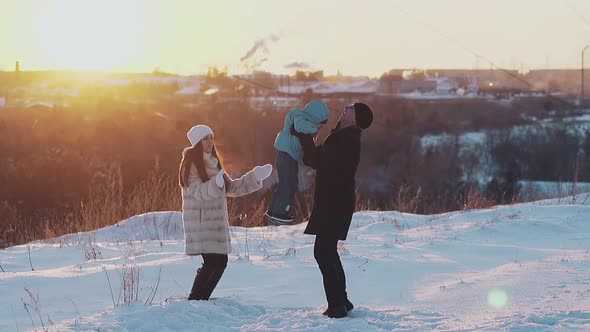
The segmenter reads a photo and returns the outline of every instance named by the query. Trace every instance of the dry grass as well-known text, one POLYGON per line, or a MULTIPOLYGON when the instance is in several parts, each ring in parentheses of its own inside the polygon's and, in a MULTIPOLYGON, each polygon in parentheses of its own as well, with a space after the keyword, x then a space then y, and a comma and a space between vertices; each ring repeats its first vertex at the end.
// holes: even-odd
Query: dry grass
POLYGON ((181 207, 181 199, 180 190, 175 180, 165 175, 159 168, 158 161, 154 167, 132 192, 128 197, 124 197, 124 181, 120 167, 112 166, 104 176, 94 181, 91 186, 89 199, 80 202, 80 206, 60 215, 56 213, 52 217, 38 218, 35 225, 34 218, 21 216, 15 207, 11 206, 5 202, 0 203, 0 215, 3 216, 0 226, 1 236, 6 241, 5 245, 17 245, 40 239, 54 238, 66 234, 89 231, 112 225, 119 221, 138 214, 154 211, 179 211, 181 207))
POLYGON ((470 188, 465 196, 460 202, 463 210, 479 209, 488 208, 498 204, 495 201, 489 198, 484 196, 480 191, 474 188, 470 188))
MULTIPOLYGON (((120 167, 113 165, 103 177, 93 182, 90 198, 80 203, 79 207, 64 214, 43 219, 39 224, 35 225, 32 218, 26 218, 20 215, 17 209, 4 202, 0 202, 0 212, 3 219, 0 225, 0 234, 8 245, 22 244, 36 239, 53 238, 66 234, 89 231, 106 227, 132 216, 153 211, 180 211, 182 202, 180 191, 175 179, 165 175, 157 160, 154 167, 126 198, 124 194, 124 181, 120 167)), ((414 188, 403 186, 384 203, 378 204, 358 191, 355 211, 372 210, 393 210, 403 212, 428 214, 452 210, 448 206, 454 206, 464 210, 486 208, 499 204, 475 188, 471 188, 463 195, 450 195, 438 197, 425 196, 421 187, 414 188)), ((264 215, 273 193, 272 189, 262 193, 260 192, 235 199, 231 197, 228 201, 229 224, 234 226, 255 227, 268 225, 264 215)), ((313 187, 305 191, 296 193, 293 211, 296 223, 303 222, 310 216, 313 206, 313 187)), ((530 192, 523 191, 515 194, 513 202, 526 200, 532 197, 530 192)), ((90 247, 88 259, 98 258, 101 254, 90 247)))

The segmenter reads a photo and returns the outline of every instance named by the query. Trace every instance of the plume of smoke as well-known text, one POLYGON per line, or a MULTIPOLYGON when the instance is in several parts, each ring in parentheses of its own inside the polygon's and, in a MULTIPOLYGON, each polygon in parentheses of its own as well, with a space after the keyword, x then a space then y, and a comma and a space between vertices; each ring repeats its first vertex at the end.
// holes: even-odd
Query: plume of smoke
POLYGON ((271 34, 269 37, 272 42, 278 42, 280 40, 281 36, 277 34, 271 34))
MULTIPOLYGON (((266 55, 270 53, 268 46, 271 43, 275 43, 280 40, 281 36, 277 34, 271 34, 269 37, 263 38, 255 40, 253 46, 247 51, 245 55, 240 58, 240 62, 247 60, 253 56, 261 49, 266 55)), ((267 58, 260 61, 258 65, 263 62, 267 60, 267 58)))
POLYGON ((284 66, 284 68, 289 69, 308 69, 312 67, 307 63, 305 62, 299 62, 295 61, 284 66))
POLYGON ((251 57, 261 48, 266 51, 264 52, 268 54, 268 49, 266 46, 266 41, 263 39, 259 39, 255 41, 253 46, 247 51, 245 55, 240 58, 241 63, 242 62, 250 58, 251 57))
POLYGON ((264 58, 255 63, 252 68, 257 68, 261 66, 261 65, 267 61, 268 61, 268 57, 264 58))

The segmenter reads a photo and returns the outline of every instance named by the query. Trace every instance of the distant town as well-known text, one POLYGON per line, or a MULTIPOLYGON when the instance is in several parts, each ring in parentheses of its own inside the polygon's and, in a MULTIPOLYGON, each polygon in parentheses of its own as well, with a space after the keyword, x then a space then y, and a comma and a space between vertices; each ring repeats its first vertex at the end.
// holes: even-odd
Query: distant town
POLYGON ((582 91, 583 81, 581 71, 576 69, 552 69, 532 70, 526 73, 521 73, 515 70, 479 69, 393 69, 376 78, 340 75, 326 76, 323 71, 297 71, 292 75, 275 74, 263 71, 255 71, 249 74, 231 75, 224 69, 210 67, 207 74, 184 76, 163 72, 156 68, 152 73, 138 74, 124 74, 88 71, 21 71, 17 61, 14 71, 0 71, 0 108, 66 108, 85 96, 108 95, 135 103, 139 102, 148 103, 164 99, 173 100, 188 106, 197 106, 203 102, 239 100, 248 103, 252 110, 283 111, 299 106, 301 98, 341 98, 356 99, 371 96, 389 96, 412 99, 502 99, 523 96, 557 95, 578 104, 586 94, 582 91))

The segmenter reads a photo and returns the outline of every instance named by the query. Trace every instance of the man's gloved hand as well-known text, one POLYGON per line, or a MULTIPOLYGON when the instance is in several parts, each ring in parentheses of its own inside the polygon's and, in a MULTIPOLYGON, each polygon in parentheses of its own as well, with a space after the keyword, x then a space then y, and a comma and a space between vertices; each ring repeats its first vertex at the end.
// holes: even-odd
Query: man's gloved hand
POLYGON ((307 134, 301 133, 295 130, 294 126, 291 126, 290 132, 291 134, 292 135, 299 138, 303 137, 303 136, 307 134))

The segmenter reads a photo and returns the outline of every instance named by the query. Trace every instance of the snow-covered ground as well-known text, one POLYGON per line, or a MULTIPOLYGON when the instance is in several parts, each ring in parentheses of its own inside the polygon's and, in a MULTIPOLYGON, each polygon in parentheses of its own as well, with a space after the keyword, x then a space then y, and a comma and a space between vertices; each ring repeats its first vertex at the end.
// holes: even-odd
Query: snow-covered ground
POLYGON ((313 236, 302 235, 305 225, 253 228, 232 227, 233 252, 224 276, 213 294, 217 299, 206 302, 185 300, 201 258, 184 256, 179 212, 159 212, 136 216, 111 227, 84 234, 77 234, 5 249, 0 254, 0 331, 48 330, 53 331, 428 331, 590 331, 590 193, 574 198, 558 199, 479 210, 453 212, 437 215, 419 215, 371 211, 355 213, 348 240, 340 243, 339 248, 346 273, 349 297, 356 307, 346 319, 331 319, 321 315, 325 305, 321 276, 313 258, 313 236), (122 279, 136 283, 122 287, 122 279), (138 299, 124 305, 124 297, 138 299))
MULTIPOLYGON (((484 130, 479 132, 467 132, 457 136, 458 143, 462 149, 470 150, 485 143, 487 134, 484 130)), ((430 135, 426 135, 421 138, 421 145, 423 150, 426 150, 430 148, 435 148, 439 145, 445 143, 450 143, 454 141, 454 136, 449 134, 444 133, 442 134, 430 135)))
POLYGON ((565 182, 543 181, 519 181, 520 191, 528 200, 561 197, 572 195, 576 195, 579 193, 590 192, 590 183, 586 182, 565 182))
MULTIPOLYGON (((464 169, 463 181, 478 182, 482 188, 492 179, 495 172, 495 166, 492 160, 487 140, 494 135, 503 135, 503 130, 486 130, 482 131, 466 132, 456 136, 447 133, 426 135, 420 137, 420 143, 423 152, 446 145, 458 144, 459 152, 462 157, 470 160, 469 169, 464 169)), ((542 120, 530 118, 537 122, 533 124, 514 126, 510 129, 510 135, 525 135, 530 131, 536 129, 567 128, 567 133, 571 136, 576 135, 583 142, 590 129, 589 114, 566 118, 562 121, 557 119, 546 119, 542 120)), ((522 185, 527 187, 529 192, 537 195, 527 197, 531 199, 536 199, 560 197, 570 193, 565 193, 564 188, 573 186, 573 183, 567 183, 523 181, 522 185)), ((581 182, 575 192, 588 190, 588 185, 581 182)), ((579 152, 584 153, 582 145, 579 152)))
POLYGON ((492 97, 485 96, 481 96, 473 93, 464 94, 462 95, 450 92, 446 93, 442 92, 421 92, 416 91, 416 92, 399 93, 395 94, 395 95, 401 98, 411 99, 430 100, 455 99, 464 99, 468 98, 483 99, 492 99, 492 97))

